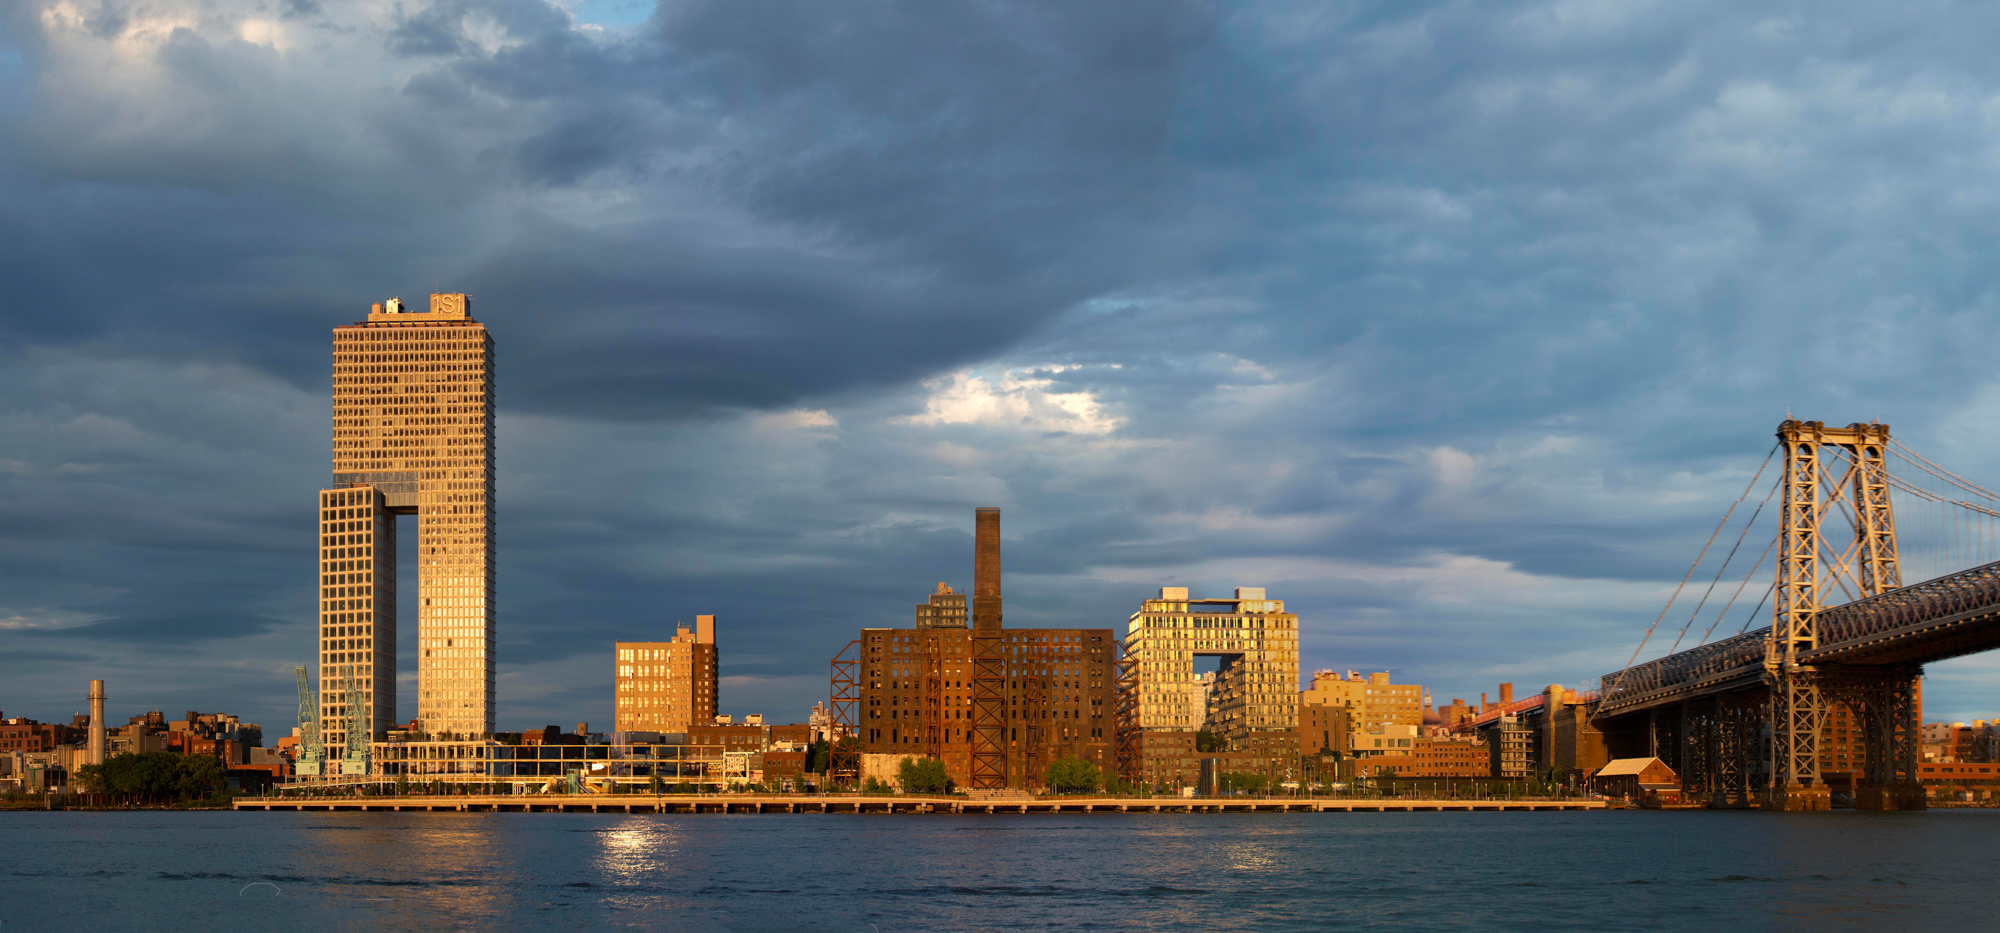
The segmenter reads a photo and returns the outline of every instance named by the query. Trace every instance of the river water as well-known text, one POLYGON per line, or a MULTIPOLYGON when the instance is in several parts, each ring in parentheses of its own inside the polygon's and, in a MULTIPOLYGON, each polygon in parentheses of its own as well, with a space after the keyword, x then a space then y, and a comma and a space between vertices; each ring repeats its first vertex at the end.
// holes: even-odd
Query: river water
POLYGON ((1618 812, 985 816, 460 814, 456 813, 0 812, 0 933, 37 930, 420 930, 516 928, 893 933, 922 930, 1319 930, 1347 927, 1429 930, 1616 931, 1989 929, 1996 923, 2000 811, 1961 810, 1914 813, 1618 812))

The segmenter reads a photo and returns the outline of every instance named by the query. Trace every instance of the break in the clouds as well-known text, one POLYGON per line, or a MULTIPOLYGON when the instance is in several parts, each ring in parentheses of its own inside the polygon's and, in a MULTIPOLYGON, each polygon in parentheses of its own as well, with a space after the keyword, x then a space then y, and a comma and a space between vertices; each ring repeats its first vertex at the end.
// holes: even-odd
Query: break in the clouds
MULTIPOLYGON (((1116 625, 1155 587, 1262 585, 1302 614, 1307 665, 1391 670, 1444 696, 1475 694, 1497 680, 1576 683, 1620 665, 1788 413, 1838 423, 1875 418, 1972 478, 1997 479, 1994 249, 2000 230, 2000 65, 1985 46, 2000 13, 1978 5, 1626 3, 1008 3, 244 0, 21 0, 0 17, 0 709, 53 719, 78 707, 87 679, 109 679, 115 713, 214 706, 289 724, 291 666, 310 656, 312 495, 329 473, 329 330, 384 297, 463 289, 499 342, 501 721, 507 728, 610 719, 610 641, 657 634, 699 612, 722 617, 724 709, 796 718, 823 692, 826 660, 862 625, 901 624, 934 582, 969 583, 970 509, 1004 507, 1010 624, 1116 625)), ((1972 659, 1939 666, 1926 700, 1945 717, 2000 713, 2000 680, 1972 659)))

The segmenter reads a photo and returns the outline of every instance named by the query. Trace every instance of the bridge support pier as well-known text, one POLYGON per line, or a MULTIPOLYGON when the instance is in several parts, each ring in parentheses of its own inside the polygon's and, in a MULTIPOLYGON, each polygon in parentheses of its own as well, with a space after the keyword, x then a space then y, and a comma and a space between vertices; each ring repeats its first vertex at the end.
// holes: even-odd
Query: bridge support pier
POLYGON ((1768 696, 1763 692, 1717 697, 1714 724, 1710 807, 1720 809, 1748 809, 1757 807, 1757 790, 1766 784, 1765 770, 1768 760, 1763 752, 1768 746, 1766 727, 1768 696))
POLYGON ((1855 788, 1855 808, 1866 810, 1915 810, 1927 808, 1926 796, 1918 779, 1921 726, 1917 691, 1922 669, 1916 665, 1878 668, 1847 667, 1837 675, 1838 698, 1853 714, 1864 748, 1863 769, 1855 788))
POLYGON ((1774 788, 1768 795, 1764 808, 1787 811, 1824 811, 1832 809, 1831 789, 1823 784, 1812 785, 1792 784, 1781 788, 1774 788))

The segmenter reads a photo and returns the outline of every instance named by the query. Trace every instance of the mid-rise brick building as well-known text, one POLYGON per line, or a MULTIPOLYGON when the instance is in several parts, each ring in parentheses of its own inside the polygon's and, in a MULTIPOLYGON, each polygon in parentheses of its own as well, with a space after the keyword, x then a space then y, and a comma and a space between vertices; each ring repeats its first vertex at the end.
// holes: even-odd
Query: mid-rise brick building
POLYGON ((718 701, 718 658, 714 615, 697 615, 694 630, 682 625, 670 642, 615 642, 615 731, 684 733, 713 723, 718 701))
POLYGON ((1307 704, 1340 707, 1349 711, 1358 731, 1375 731, 1386 724, 1420 726, 1423 713, 1423 689, 1420 685, 1393 684, 1389 672, 1377 672, 1364 676, 1356 671, 1347 671, 1344 676, 1334 670, 1316 670, 1309 686, 1300 695, 1300 702, 1307 704))
POLYGON ((1420 738, 1415 741, 1413 775, 1428 777, 1460 777, 1475 778, 1488 776, 1490 769, 1490 759, 1488 751, 1483 744, 1470 738, 1420 738))
POLYGON ((72 741, 70 728, 61 724, 44 724, 28 718, 0 719, 0 752, 20 751, 25 752, 45 752, 72 741))
MULTIPOLYGON (((1006 629, 1003 637, 1005 684, 1003 739, 1008 764, 1009 786, 1035 787, 1049 763, 1066 756, 1078 756, 1107 769, 1111 763, 1114 639, 1110 629, 1006 629)), ((859 729, 864 753, 929 756, 941 759, 954 783, 970 784, 973 735, 972 638, 966 629, 864 629, 861 634, 861 692, 859 729)))

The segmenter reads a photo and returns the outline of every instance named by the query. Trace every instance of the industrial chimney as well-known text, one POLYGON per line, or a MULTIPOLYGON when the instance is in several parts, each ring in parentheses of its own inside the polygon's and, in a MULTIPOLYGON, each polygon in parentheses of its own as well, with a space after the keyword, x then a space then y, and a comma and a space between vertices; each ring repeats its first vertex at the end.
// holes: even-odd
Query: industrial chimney
POLYGON ((1000 545, 1000 509, 996 507, 976 508, 975 531, 975 562, 973 584, 973 631, 992 633, 1002 630, 1002 611, 1000 545))
POLYGON ((104 708, 106 697, 104 691, 104 680, 92 680, 89 684, 88 699, 90 716, 87 752, 88 763, 101 765, 105 762, 106 740, 104 717, 104 708))

